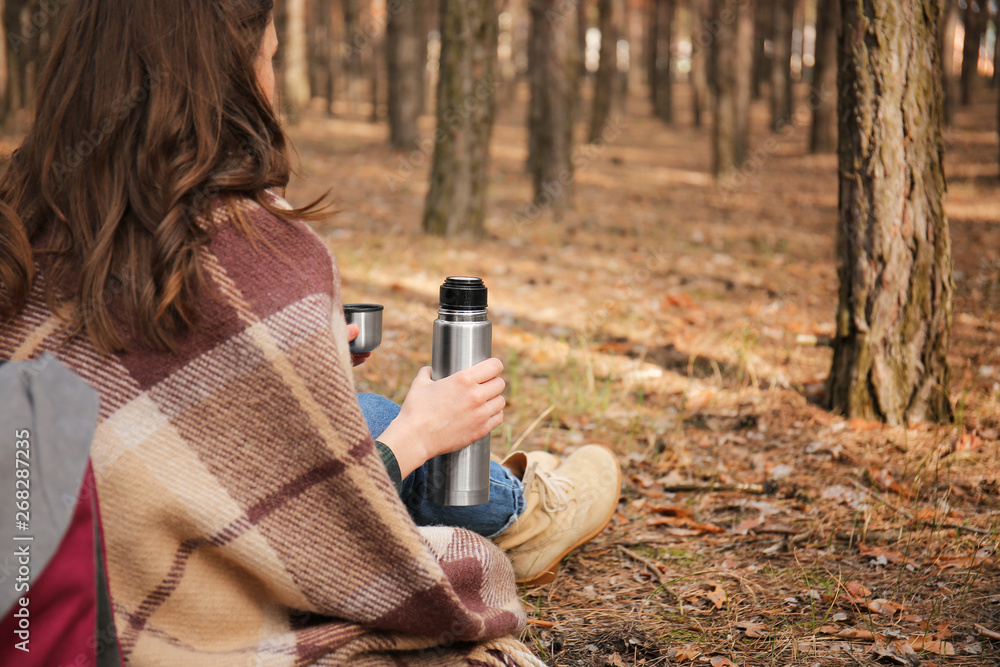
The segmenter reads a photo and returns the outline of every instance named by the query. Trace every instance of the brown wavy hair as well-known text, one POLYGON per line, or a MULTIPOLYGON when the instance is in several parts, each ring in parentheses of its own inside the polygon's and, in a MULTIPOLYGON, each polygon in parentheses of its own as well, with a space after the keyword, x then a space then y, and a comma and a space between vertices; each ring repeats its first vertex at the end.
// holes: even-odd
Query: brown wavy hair
MULTIPOLYGON (((16 316, 26 303, 39 269, 50 309, 62 317, 69 337, 85 332, 101 353, 124 351, 133 336, 155 349, 174 350, 176 338, 199 322, 198 295, 202 285, 199 254, 215 232, 202 215, 211 206, 248 196, 282 219, 321 217, 319 202, 291 212, 274 207, 265 191, 286 186, 290 173, 287 142, 276 114, 258 83, 255 68, 274 3, 270 0, 74 0, 67 9, 38 91, 34 123, 0 179, 0 322, 16 316)), ((253 239, 253 230, 243 221, 241 231, 253 239)))

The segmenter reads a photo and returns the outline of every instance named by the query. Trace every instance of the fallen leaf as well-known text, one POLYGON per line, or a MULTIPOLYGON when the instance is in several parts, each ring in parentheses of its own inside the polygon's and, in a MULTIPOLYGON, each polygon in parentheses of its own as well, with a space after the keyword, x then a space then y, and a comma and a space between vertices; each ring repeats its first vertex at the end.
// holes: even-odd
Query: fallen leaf
POLYGON ((933 635, 934 638, 942 640, 952 637, 953 633, 948 622, 944 622, 937 625, 936 631, 933 635))
POLYGON ((719 656, 715 656, 710 659, 710 665, 713 667, 738 667, 728 659, 724 657, 719 656))
POLYGON ((706 586, 712 586, 712 590, 709 591, 706 596, 713 604, 718 609, 722 609, 729 598, 721 585, 710 581, 706 586))
POLYGON ((939 556, 930 561, 933 564, 942 569, 952 568, 963 569, 978 567, 991 561, 986 550, 981 550, 972 556, 939 556))
POLYGON ((902 486, 895 480, 887 469, 881 469, 869 468, 867 472, 869 477, 873 484, 883 491, 895 493, 906 498, 912 498, 913 494, 912 490, 902 486))
POLYGON ((751 621, 744 621, 735 624, 735 627, 742 629, 748 638, 766 638, 769 634, 768 627, 763 624, 751 621))
POLYGON ((627 667, 622 661, 620 654, 616 652, 606 658, 606 664, 612 667, 627 667))
POLYGON ((845 589, 853 599, 852 601, 857 601, 860 599, 870 596, 872 592, 858 581, 854 580, 848 582, 844 585, 845 589))
POLYGON ((678 662, 686 662, 693 661, 701 655, 700 651, 695 646, 682 646, 675 649, 671 660, 678 662))
POLYGON ((682 293, 667 294, 662 301, 662 306, 671 306, 680 308, 693 309, 697 307, 695 302, 689 295, 682 293))
POLYGON ((872 640, 880 637, 868 630, 851 628, 842 628, 838 626, 824 626, 819 629, 820 633, 834 636, 845 639, 855 639, 872 640))
POLYGON ((662 515, 686 518, 691 518, 693 515, 690 510, 679 506, 669 505, 657 505, 649 504, 649 511, 662 515))
POLYGON ((759 526, 765 522, 765 518, 762 514, 758 516, 746 519, 742 521, 734 527, 733 531, 740 535, 746 535, 753 529, 759 526))
POLYGON ((955 647, 951 643, 944 641, 930 638, 926 636, 916 636, 905 641, 916 651, 924 651, 934 653, 940 655, 956 655, 955 647))
POLYGON ((903 606, 895 602, 881 598, 869 601, 868 600, 867 607, 873 612, 885 616, 892 616, 897 612, 903 610, 903 606))
POLYGON ((978 437, 975 433, 965 432, 958 440, 955 445, 955 451, 974 451, 982 447, 984 443, 982 439, 978 437))
POLYGON ((701 523, 685 517, 658 517, 650 519, 646 522, 647 526, 674 526, 678 530, 668 531, 672 534, 677 535, 695 536, 707 533, 717 533, 724 532, 724 529, 714 524, 708 523, 701 523))
POLYGON ((852 418, 847 423, 847 427, 852 430, 857 431, 866 431, 880 429, 885 426, 882 422, 871 421, 860 418, 852 418))
POLYGON ((881 657, 888 658, 899 664, 909 667, 916 667, 921 664, 921 661, 912 647, 904 641, 894 641, 887 644, 877 640, 868 650, 874 653, 881 657))

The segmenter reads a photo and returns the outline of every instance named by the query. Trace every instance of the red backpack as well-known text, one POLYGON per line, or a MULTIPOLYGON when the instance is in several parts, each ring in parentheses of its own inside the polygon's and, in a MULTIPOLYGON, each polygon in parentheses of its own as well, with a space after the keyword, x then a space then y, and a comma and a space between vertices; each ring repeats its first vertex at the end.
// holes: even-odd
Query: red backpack
POLYGON ((0 451, 4 452, 0 467, 0 493, 5 510, 0 515, 0 551, 0 639, 0 665, 60 667, 104 667, 121 664, 108 587, 96 487, 89 459, 90 446, 98 414, 98 394, 53 357, 47 355, 32 362, 0 364, 0 451))

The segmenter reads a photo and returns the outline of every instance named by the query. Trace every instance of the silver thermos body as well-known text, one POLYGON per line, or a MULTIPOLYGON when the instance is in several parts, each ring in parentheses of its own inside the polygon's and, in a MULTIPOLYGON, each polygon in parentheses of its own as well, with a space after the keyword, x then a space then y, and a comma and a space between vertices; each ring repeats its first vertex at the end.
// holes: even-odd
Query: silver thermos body
MULTIPOLYGON (((438 317, 433 326, 432 379, 439 380, 492 357, 492 327, 487 315, 487 290, 481 278, 472 277, 449 277, 441 287, 438 317)), ((490 482, 490 434, 459 451, 431 458, 429 466, 428 485, 429 500, 440 505, 455 506, 473 506, 488 502, 490 482)))

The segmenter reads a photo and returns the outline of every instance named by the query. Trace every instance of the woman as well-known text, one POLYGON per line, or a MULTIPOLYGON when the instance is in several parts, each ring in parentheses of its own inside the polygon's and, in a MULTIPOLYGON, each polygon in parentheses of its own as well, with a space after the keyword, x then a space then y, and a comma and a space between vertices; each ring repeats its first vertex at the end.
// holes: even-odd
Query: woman
MULTIPOLYGON (((322 215, 316 204, 292 210, 270 191, 288 183, 286 140, 271 105, 275 80, 270 63, 277 47, 269 0, 76 0, 68 7, 41 84, 34 125, 0 179, 0 359, 26 360, 52 353, 101 393, 101 412, 91 458, 99 496, 118 639, 124 660, 138 664, 538 664, 512 634, 525 622, 509 560, 490 542, 462 529, 416 527, 397 496, 383 458, 407 478, 428 459, 479 438, 502 421, 502 364, 493 359, 440 383, 421 372, 401 409, 379 429, 385 452, 379 457, 353 389, 338 283, 329 251, 302 221, 322 215)), ((527 485, 527 505, 546 505, 526 524, 548 527, 503 531, 528 558, 559 559, 578 533, 546 548, 540 539, 596 507, 586 492, 554 509, 566 483, 522 458, 519 481, 527 485)), ((581 456, 568 470, 591 471, 593 456, 581 456)), ((609 494, 602 492, 598 513, 607 510, 609 494)))

